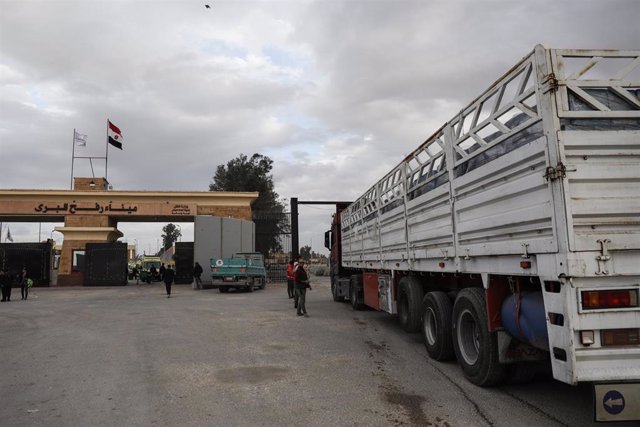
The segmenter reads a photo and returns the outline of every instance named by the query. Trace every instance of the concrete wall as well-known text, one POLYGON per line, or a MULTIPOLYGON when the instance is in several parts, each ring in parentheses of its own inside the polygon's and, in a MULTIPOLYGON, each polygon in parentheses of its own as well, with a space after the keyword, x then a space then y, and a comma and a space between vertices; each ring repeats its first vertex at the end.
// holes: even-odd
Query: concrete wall
POLYGON ((210 267, 211 259, 230 257, 235 253, 240 252, 251 252, 255 250, 255 224, 251 221, 229 218, 206 216, 196 216, 194 222, 194 261, 199 262, 204 271, 202 278, 204 284, 211 284, 210 267))

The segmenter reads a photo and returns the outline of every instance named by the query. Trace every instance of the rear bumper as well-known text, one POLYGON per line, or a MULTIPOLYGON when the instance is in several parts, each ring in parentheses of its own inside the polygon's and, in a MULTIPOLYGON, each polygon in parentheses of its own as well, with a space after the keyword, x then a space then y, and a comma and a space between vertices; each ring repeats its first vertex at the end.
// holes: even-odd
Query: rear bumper
POLYGON ((577 382, 626 381, 640 381, 640 348, 618 348, 614 349, 600 348, 582 348, 576 349, 575 356, 574 375, 577 382))

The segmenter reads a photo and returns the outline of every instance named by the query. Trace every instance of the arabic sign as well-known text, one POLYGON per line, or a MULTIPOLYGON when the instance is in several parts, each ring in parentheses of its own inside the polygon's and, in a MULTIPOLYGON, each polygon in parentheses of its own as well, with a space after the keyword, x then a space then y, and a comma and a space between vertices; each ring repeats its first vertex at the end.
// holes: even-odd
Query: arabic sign
POLYGON ((171 212, 174 215, 191 215, 191 210, 189 206, 190 205, 181 204, 177 204, 176 206, 175 204, 171 212))
POLYGON ((74 214, 78 212, 83 213, 97 213, 101 214, 107 212, 114 212, 131 214, 138 211, 138 206, 125 206, 125 204, 115 205, 110 201, 108 205, 101 205, 100 203, 90 204, 78 204, 75 200, 71 203, 57 204, 55 206, 46 204, 40 204, 33 210, 38 213, 47 213, 49 212, 74 214))
POLYGON ((0 203, 0 216, 28 216, 33 218, 42 217, 89 216, 107 216, 119 219, 127 217, 148 217, 152 218, 173 217, 189 218, 199 215, 232 216, 239 218, 250 217, 250 208, 221 205, 200 205, 192 201, 158 199, 154 200, 144 200, 144 198, 104 197, 75 197, 73 198, 59 198, 31 200, 17 200, 6 203, 0 203))

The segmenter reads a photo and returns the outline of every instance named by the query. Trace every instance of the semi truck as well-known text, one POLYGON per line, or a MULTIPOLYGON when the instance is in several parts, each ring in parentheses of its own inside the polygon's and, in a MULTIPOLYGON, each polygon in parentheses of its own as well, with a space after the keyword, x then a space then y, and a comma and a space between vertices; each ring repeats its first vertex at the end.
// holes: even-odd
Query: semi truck
POLYGON ((525 382, 531 378, 532 364, 549 364, 554 378, 570 385, 586 382, 594 385, 595 421, 620 421, 640 418, 640 51, 547 49, 539 45, 349 205, 337 204, 330 231, 324 237, 331 254, 331 290, 334 301, 348 301, 355 310, 366 307, 396 315, 404 331, 422 333, 428 357, 438 361, 457 360, 466 379, 479 386, 496 386, 506 381, 525 382))

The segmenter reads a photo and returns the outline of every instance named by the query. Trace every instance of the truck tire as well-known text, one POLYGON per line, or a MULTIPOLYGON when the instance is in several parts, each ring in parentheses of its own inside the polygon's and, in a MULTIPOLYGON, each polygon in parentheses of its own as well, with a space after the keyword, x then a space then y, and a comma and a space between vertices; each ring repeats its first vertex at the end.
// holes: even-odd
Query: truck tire
POLYGON ((218 288, 220 293, 226 293, 228 292, 228 288, 224 286, 219 286, 219 288, 218 288))
POLYGON ((452 337, 452 325, 451 321, 453 308, 453 304, 448 296, 445 292, 436 291, 427 293, 423 300, 422 325, 422 332, 426 349, 430 357, 435 360, 442 361, 452 360, 455 356, 452 337))
POLYGON ((353 310, 356 311, 362 310, 364 306, 363 302, 360 301, 360 291, 362 287, 362 275, 352 275, 351 277, 349 291, 351 305, 353 310))
POLYGON ((262 290, 264 290, 266 286, 266 278, 260 278, 259 280, 260 282, 260 286, 258 287, 262 290))
POLYGON ((251 281, 246 288, 247 292, 253 292, 254 290, 254 283, 255 282, 251 281))
POLYGON ((495 332, 489 332, 484 292, 482 288, 467 288, 460 291, 457 296, 454 304, 452 317, 453 337, 454 348, 458 363, 461 367, 466 378, 471 382, 479 386, 494 386, 502 383, 506 375, 506 367, 500 364, 497 345, 497 337, 495 332))
POLYGON ((421 284, 415 277, 409 276, 405 276, 400 280, 398 298, 398 317, 402 328, 407 332, 413 333, 419 331, 421 326, 422 306, 423 292, 421 284))
POLYGON ((335 302, 343 302, 345 298, 343 297, 345 296, 338 296, 337 293, 337 287, 336 280, 337 282, 337 277, 332 277, 331 284, 331 288, 333 300, 335 302))

